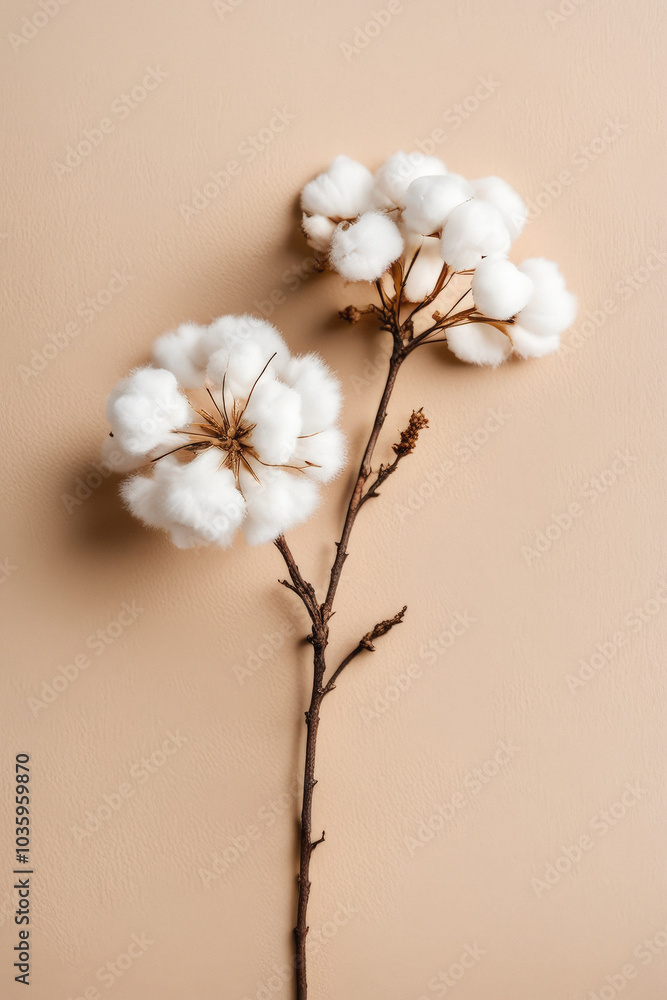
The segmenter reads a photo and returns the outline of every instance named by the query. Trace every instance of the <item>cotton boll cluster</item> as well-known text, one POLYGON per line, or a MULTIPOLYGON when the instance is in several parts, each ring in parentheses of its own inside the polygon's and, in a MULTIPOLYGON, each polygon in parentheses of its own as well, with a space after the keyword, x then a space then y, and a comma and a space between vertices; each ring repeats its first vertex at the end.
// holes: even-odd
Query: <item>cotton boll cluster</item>
POLYGON ((452 327, 447 332, 447 340, 449 349, 462 361, 472 364, 496 367, 508 358, 512 349, 511 342, 506 334, 494 327, 487 324, 475 323, 470 323, 464 325, 452 327))
POLYGON ((231 315, 218 318, 207 326, 188 323, 181 324, 176 330, 158 337, 153 346, 152 359, 156 367, 170 370, 182 386, 191 389, 203 387, 212 357, 219 351, 218 364, 221 378, 233 350, 235 358, 234 370, 230 378, 242 378, 244 368, 247 372, 245 380, 246 384, 260 362, 265 363, 275 354, 277 364, 285 365, 288 359, 289 352, 279 332, 267 321, 248 315, 231 315))
POLYGON ((390 157, 376 172, 373 194, 373 203, 375 207, 389 210, 405 208, 407 191, 412 183, 419 178, 430 176, 444 175, 448 172, 445 164, 437 158, 417 152, 407 154, 401 151, 390 157))
POLYGON ((405 208, 403 212, 403 223, 408 230, 425 236, 441 232, 445 223, 456 208, 473 197, 474 192, 470 184, 461 176, 454 174, 448 174, 439 176, 427 176, 418 178, 411 183, 405 195, 405 208))
POLYGON ((500 320, 515 319, 503 334, 494 326, 480 323, 463 325, 447 330, 448 347, 461 360, 476 364, 496 366, 499 362, 499 349, 504 346, 507 357, 511 351, 523 358, 539 358, 557 350, 560 344, 560 335, 574 322, 577 306, 575 296, 567 290, 565 281, 556 263, 542 258, 531 258, 516 267, 507 260, 484 260, 476 270, 472 282, 472 290, 477 311, 500 320))
POLYGON ((116 384, 107 400, 106 413, 116 443, 121 451, 132 457, 144 457, 166 442, 173 439, 172 433, 189 425, 193 415, 187 399, 180 391, 176 377, 169 370, 144 367, 137 369, 116 384))
POLYGON ((309 245, 320 254, 328 255, 330 266, 349 280, 375 281, 402 253, 403 243, 397 234, 397 215, 405 206, 406 194, 411 184, 418 178, 446 174, 446 167, 439 159, 416 152, 408 154, 400 152, 390 157, 374 175, 363 165, 346 156, 337 156, 327 170, 305 185, 301 195, 302 227, 309 245), (346 237, 348 225, 363 221, 363 225, 346 237))
POLYGON ((489 203, 478 199, 472 199, 456 207, 451 214, 443 230, 441 245, 441 256, 453 271, 464 271, 476 268, 484 256, 508 254, 511 244, 511 238, 499 211, 489 203))
POLYGON ((150 527, 168 531, 174 544, 180 548, 210 544, 225 548, 230 545, 234 534, 245 517, 245 501, 236 486, 233 472, 221 465, 219 456, 212 449, 198 455, 189 463, 179 462, 175 456, 168 456, 156 463, 152 477, 137 475, 130 478, 121 485, 121 495, 132 513, 150 527))
POLYGON ((530 277, 505 258, 485 257, 475 270, 472 278, 471 289, 474 302, 478 312, 489 317, 501 320, 508 320, 526 306, 531 296, 533 285, 530 277))
POLYGON ((332 267, 345 278, 351 281, 365 280, 370 282, 377 280, 402 253, 404 244, 403 238, 396 224, 385 214, 375 211, 365 212, 355 223, 341 223, 333 234, 329 257, 332 267))
POLYGON ((151 461, 151 475, 140 471, 122 484, 122 495, 129 509, 148 526, 167 530, 176 546, 230 545, 239 526, 251 545, 270 540, 309 517, 319 501, 319 485, 333 479, 343 467, 346 452, 344 439, 337 426, 341 404, 340 383, 315 353, 293 358, 278 331, 267 322, 246 316, 225 316, 204 327, 187 323, 157 340, 153 360, 168 367, 139 369, 118 383, 110 395, 107 410, 113 436, 109 439, 120 453, 119 471, 128 471, 151 461), (197 401, 190 401, 182 389, 199 389, 197 401))
POLYGON ((511 185, 495 174, 470 180, 449 171, 437 157, 400 151, 391 156, 373 175, 362 165, 346 157, 337 157, 326 172, 307 185, 302 194, 303 227, 310 245, 326 256, 331 267, 349 281, 376 281, 397 261, 402 278, 401 299, 410 303, 433 303, 454 274, 472 274, 471 288, 473 307, 461 306, 466 315, 453 326, 443 324, 450 349, 464 362, 496 366, 513 352, 522 357, 539 357, 558 349, 561 334, 574 320, 577 305, 555 264, 536 257, 517 267, 507 259, 512 243, 522 232, 527 220, 527 206, 511 185))
POLYGON ((516 239, 524 229, 527 219, 528 210, 525 203, 511 185, 501 178, 496 176, 489 176, 471 181, 471 187, 476 198, 486 201, 495 207, 500 213, 512 239, 516 239))
POLYGON ((576 316, 577 304, 575 296, 567 290, 565 280, 555 262, 540 258, 529 258, 519 266, 519 271, 529 278, 532 284, 531 295, 526 305, 517 313, 516 323, 512 328, 512 337, 516 353, 525 358, 541 357, 558 349, 561 334, 573 323, 576 316))
POLYGON ((526 207, 517 193, 501 178, 491 176, 472 181, 449 171, 440 159, 417 152, 406 153, 400 150, 383 163, 373 176, 365 166, 345 156, 338 156, 326 171, 307 184, 302 193, 303 229, 310 246, 328 259, 331 268, 350 281, 376 281, 399 258, 405 272, 414 254, 416 238, 436 236, 440 239, 440 264, 437 271, 433 252, 425 253, 406 294, 414 302, 417 288, 423 288, 428 276, 433 275, 432 290, 444 265, 451 271, 467 271, 476 267, 485 256, 507 255, 513 238, 520 233, 526 219, 526 207))
POLYGON ((338 221, 354 219, 369 207, 374 182, 372 173, 360 163, 344 155, 338 155, 327 170, 305 185, 301 195, 301 205, 303 212, 310 216, 317 215, 338 221))
POLYGON ((416 240, 412 239, 406 246, 406 278, 404 288, 405 298, 410 302, 416 303, 424 300, 433 290, 442 271, 443 263, 440 253, 440 239, 427 236, 416 240))
POLYGON ((301 193, 302 225, 309 245, 317 251, 324 254, 328 252, 333 234, 338 224, 343 221, 353 221, 370 208, 374 181, 372 173, 360 163, 344 155, 338 155, 329 168, 307 184, 301 193))

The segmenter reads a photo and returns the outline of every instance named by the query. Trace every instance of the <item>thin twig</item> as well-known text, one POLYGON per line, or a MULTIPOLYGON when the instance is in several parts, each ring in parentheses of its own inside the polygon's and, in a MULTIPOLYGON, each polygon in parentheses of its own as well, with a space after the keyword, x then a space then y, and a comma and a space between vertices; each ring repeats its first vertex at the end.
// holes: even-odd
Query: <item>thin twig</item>
POLYGON ((324 687, 323 694, 326 695, 334 689, 336 680, 349 663, 360 653, 364 651, 375 651, 374 640, 385 634, 395 626, 401 623, 407 610, 405 605, 393 618, 377 623, 372 630, 365 634, 354 649, 347 655, 336 669, 327 683, 324 687))

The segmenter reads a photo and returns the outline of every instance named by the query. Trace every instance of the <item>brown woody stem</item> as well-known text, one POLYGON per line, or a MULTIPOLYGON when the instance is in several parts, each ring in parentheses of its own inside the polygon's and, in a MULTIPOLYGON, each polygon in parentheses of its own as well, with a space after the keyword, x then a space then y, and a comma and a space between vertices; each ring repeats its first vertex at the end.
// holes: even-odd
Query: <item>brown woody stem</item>
POLYGON ((325 600, 319 603, 313 586, 304 579, 283 535, 274 541, 285 562, 290 579, 280 581, 301 599, 312 623, 312 631, 308 638, 313 647, 313 681, 309 708, 305 714, 307 729, 300 835, 297 918, 294 930, 296 987, 296 1000, 307 1000, 307 911, 310 892, 310 862, 313 851, 324 839, 324 833, 315 841, 312 835, 312 809, 315 778, 316 745, 322 701, 335 687, 335 682, 350 662, 364 650, 374 651, 373 641, 401 622, 406 611, 405 607, 392 618, 379 623, 361 639, 325 682, 326 660, 330 621, 352 531, 360 510, 367 500, 377 496, 377 490, 396 469, 399 461, 413 450, 419 429, 429 423, 420 411, 413 411, 410 423, 394 448, 396 456, 391 463, 381 466, 370 483, 374 452, 387 415, 388 407, 400 367, 416 347, 430 342, 431 332, 478 319, 474 309, 438 316, 436 325, 414 337, 413 316, 432 302, 452 277, 444 265, 433 293, 413 310, 402 323, 400 316, 404 284, 410 269, 405 273, 397 266, 392 271, 394 295, 390 297, 379 279, 376 284, 381 304, 360 309, 349 307, 340 314, 342 318, 355 324, 363 314, 376 313, 380 319, 381 327, 392 335, 393 347, 385 383, 350 498, 340 538, 330 572, 325 600))

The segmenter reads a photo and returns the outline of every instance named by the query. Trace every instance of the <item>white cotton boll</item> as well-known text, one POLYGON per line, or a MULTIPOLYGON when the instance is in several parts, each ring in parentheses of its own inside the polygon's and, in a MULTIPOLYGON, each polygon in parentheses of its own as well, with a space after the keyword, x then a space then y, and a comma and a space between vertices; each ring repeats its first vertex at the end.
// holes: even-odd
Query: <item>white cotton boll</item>
POLYGON ((355 218, 369 207, 369 200, 373 185, 373 175, 365 166, 345 155, 339 155, 333 161, 327 170, 305 185, 301 195, 301 208, 310 215, 323 215, 338 220, 355 218))
POLYGON ((234 476, 230 469, 221 466, 223 456, 219 449, 212 448, 203 452, 187 464, 175 462, 162 473, 159 462, 156 471, 156 480, 164 490, 161 502, 171 525, 172 539, 179 547, 212 544, 225 548, 231 544, 233 536, 245 516, 245 501, 236 487, 234 476))
POLYGON ((299 393, 278 381, 267 373, 257 383, 247 404, 244 415, 244 423, 256 425, 249 440, 262 462, 272 465, 291 464, 291 457, 296 447, 297 440, 302 430, 301 409, 302 402, 299 393))
POLYGON ((127 377, 118 382, 108 397, 106 408, 106 414, 119 447, 132 456, 146 455, 158 446, 168 440, 172 431, 186 427, 190 422, 193 415, 187 399, 180 391, 174 374, 164 369, 145 367, 137 369, 127 377))
POLYGON ((508 320, 526 306, 530 298, 533 287, 532 280, 507 259, 486 257, 482 260, 475 270, 471 283, 473 299, 478 312, 492 319, 508 320))
MULTIPOLYGON (((123 481, 120 486, 120 491, 123 501, 133 515, 149 527, 168 529, 168 524, 160 505, 160 486, 155 478, 142 475, 134 475, 123 481)), ((161 461, 166 462, 177 461, 170 457, 161 461)))
POLYGON ((344 223, 338 226, 333 235, 330 252, 330 262, 332 267, 346 279, 352 281, 373 281, 380 277, 401 254, 403 249, 403 238, 398 228, 390 218, 381 212, 367 212, 351 225, 344 223))
POLYGON ((108 435, 103 442, 101 450, 101 463, 110 473, 123 474, 135 470, 146 462, 146 456, 131 455, 119 446, 115 437, 108 435))
POLYGON ((309 463, 305 473, 318 482, 327 483, 334 479, 344 467, 347 455, 347 449, 345 437, 338 428, 332 427, 318 433, 299 439, 294 455, 294 462, 299 465, 309 463))
POLYGON ((530 332, 517 324, 513 324, 509 331, 513 343, 514 353, 525 359, 540 358, 557 351, 560 345, 560 334, 555 334, 546 336, 530 332))
POLYGON ((320 357, 314 353, 292 358, 288 364, 280 373, 282 379, 299 393, 301 400, 301 417, 302 423, 301 434, 307 435, 322 431, 336 422, 340 412, 342 401, 340 382, 320 357))
POLYGON ((454 271, 463 271, 477 267, 484 256, 495 255, 505 256, 510 249, 511 239, 500 212, 487 202, 475 198, 463 203, 453 210, 443 230, 441 245, 441 256, 454 271))
POLYGON ((221 406, 221 389, 224 379, 225 389, 225 398, 228 409, 232 406, 234 399, 246 399, 258 378, 262 379, 271 378, 275 374, 277 358, 270 361, 271 355, 257 343, 247 342, 234 347, 231 351, 223 348, 211 356, 206 372, 207 381, 212 384, 212 391, 217 403, 221 406))
POLYGON ((510 184, 498 176, 488 176, 471 181, 475 196, 490 203, 499 210, 512 239, 516 239, 524 229, 527 220, 528 212, 526 204, 510 184))
POLYGON ((149 526, 169 531, 173 544, 185 549, 197 545, 216 545, 225 549, 230 545, 234 534, 245 516, 246 505, 241 493, 237 490, 233 473, 227 468, 221 466, 223 456, 219 449, 211 448, 185 464, 169 456, 156 464, 153 478, 134 476, 122 485, 122 496, 132 512, 149 526))
POLYGON ((317 214, 309 216, 304 213, 302 220, 302 227, 306 236, 308 245, 315 250, 322 253, 327 253, 329 249, 331 238, 336 227, 336 223, 326 216, 317 214))
POLYGON ((443 268, 443 262, 440 252, 440 240, 436 237, 424 237, 416 260, 410 268, 410 263, 418 246, 412 246, 406 256, 406 271, 409 266, 410 271, 406 280, 404 290, 405 297, 411 302, 421 302, 432 292, 443 268))
POLYGON ((220 350, 225 349, 230 355, 235 354, 241 345, 251 344, 256 347, 264 359, 260 368, 272 355, 276 354, 275 365, 284 364, 289 360, 289 350, 279 331, 268 321, 246 314, 244 315, 227 315, 214 320, 203 334, 197 350, 196 362, 206 369, 212 355, 220 350))
POLYGON ((400 151, 393 155, 376 171, 373 195, 373 203, 375 207, 385 209, 404 208, 406 192, 412 182, 420 177, 427 176, 444 175, 447 171, 444 163, 436 157, 426 156, 419 152, 407 153, 400 151))
POLYGON ((462 361, 473 364, 496 367, 508 357, 511 351, 511 343, 508 337, 494 327, 480 323, 473 323, 450 328, 446 332, 448 348, 462 361))
POLYGON ((519 265, 519 271, 528 276, 533 284, 533 290, 527 305, 517 315, 518 322, 525 329, 538 335, 549 336, 559 335, 573 323, 577 313, 577 301, 575 296, 567 290, 564 278, 560 272, 557 264, 544 258, 530 258, 519 265))
POLYGON ((474 196, 473 189, 466 179, 456 174, 447 174, 442 176, 424 176, 412 181, 405 194, 405 208, 403 212, 403 222, 408 229, 426 236, 440 231, 454 209, 474 196))
POLYGON ((154 343, 152 355, 157 367, 166 369, 174 374, 183 388, 198 388, 204 385, 205 370, 198 362, 201 340, 207 328, 188 322, 179 325, 177 329, 160 336, 154 343))
POLYGON ((247 516, 243 526, 244 533, 249 544, 256 545, 271 541, 309 518, 318 505, 319 496, 316 484, 304 474, 272 469, 261 469, 261 484, 257 483, 245 470, 241 470, 241 487, 247 502, 247 516))

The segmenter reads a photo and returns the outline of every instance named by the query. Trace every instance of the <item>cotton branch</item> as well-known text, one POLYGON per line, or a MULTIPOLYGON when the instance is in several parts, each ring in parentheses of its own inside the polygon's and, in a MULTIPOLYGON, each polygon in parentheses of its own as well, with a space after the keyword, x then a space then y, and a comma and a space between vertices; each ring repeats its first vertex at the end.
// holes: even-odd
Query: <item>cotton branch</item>
POLYGON ((396 469, 401 459, 412 453, 416 446, 420 430, 428 426, 428 419, 423 413, 423 407, 417 411, 413 411, 409 420, 408 425, 401 433, 400 440, 391 447, 397 456, 389 465, 381 465, 375 479, 362 496, 361 504, 374 497, 378 496, 378 489, 384 482, 396 469))
POLYGON ((319 609, 314 587, 304 579, 291 552, 284 535, 280 535, 274 543, 282 555, 288 570, 292 583, 284 579, 279 581, 284 586, 294 592, 301 599, 314 623, 319 622, 319 609))
POLYGON ((356 647, 347 655, 336 669, 323 690, 324 695, 329 693, 336 687, 335 682, 347 665, 362 651, 375 651, 374 640, 384 635, 394 627, 402 622, 407 609, 407 605, 391 618, 378 623, 360 639, 356 647))

